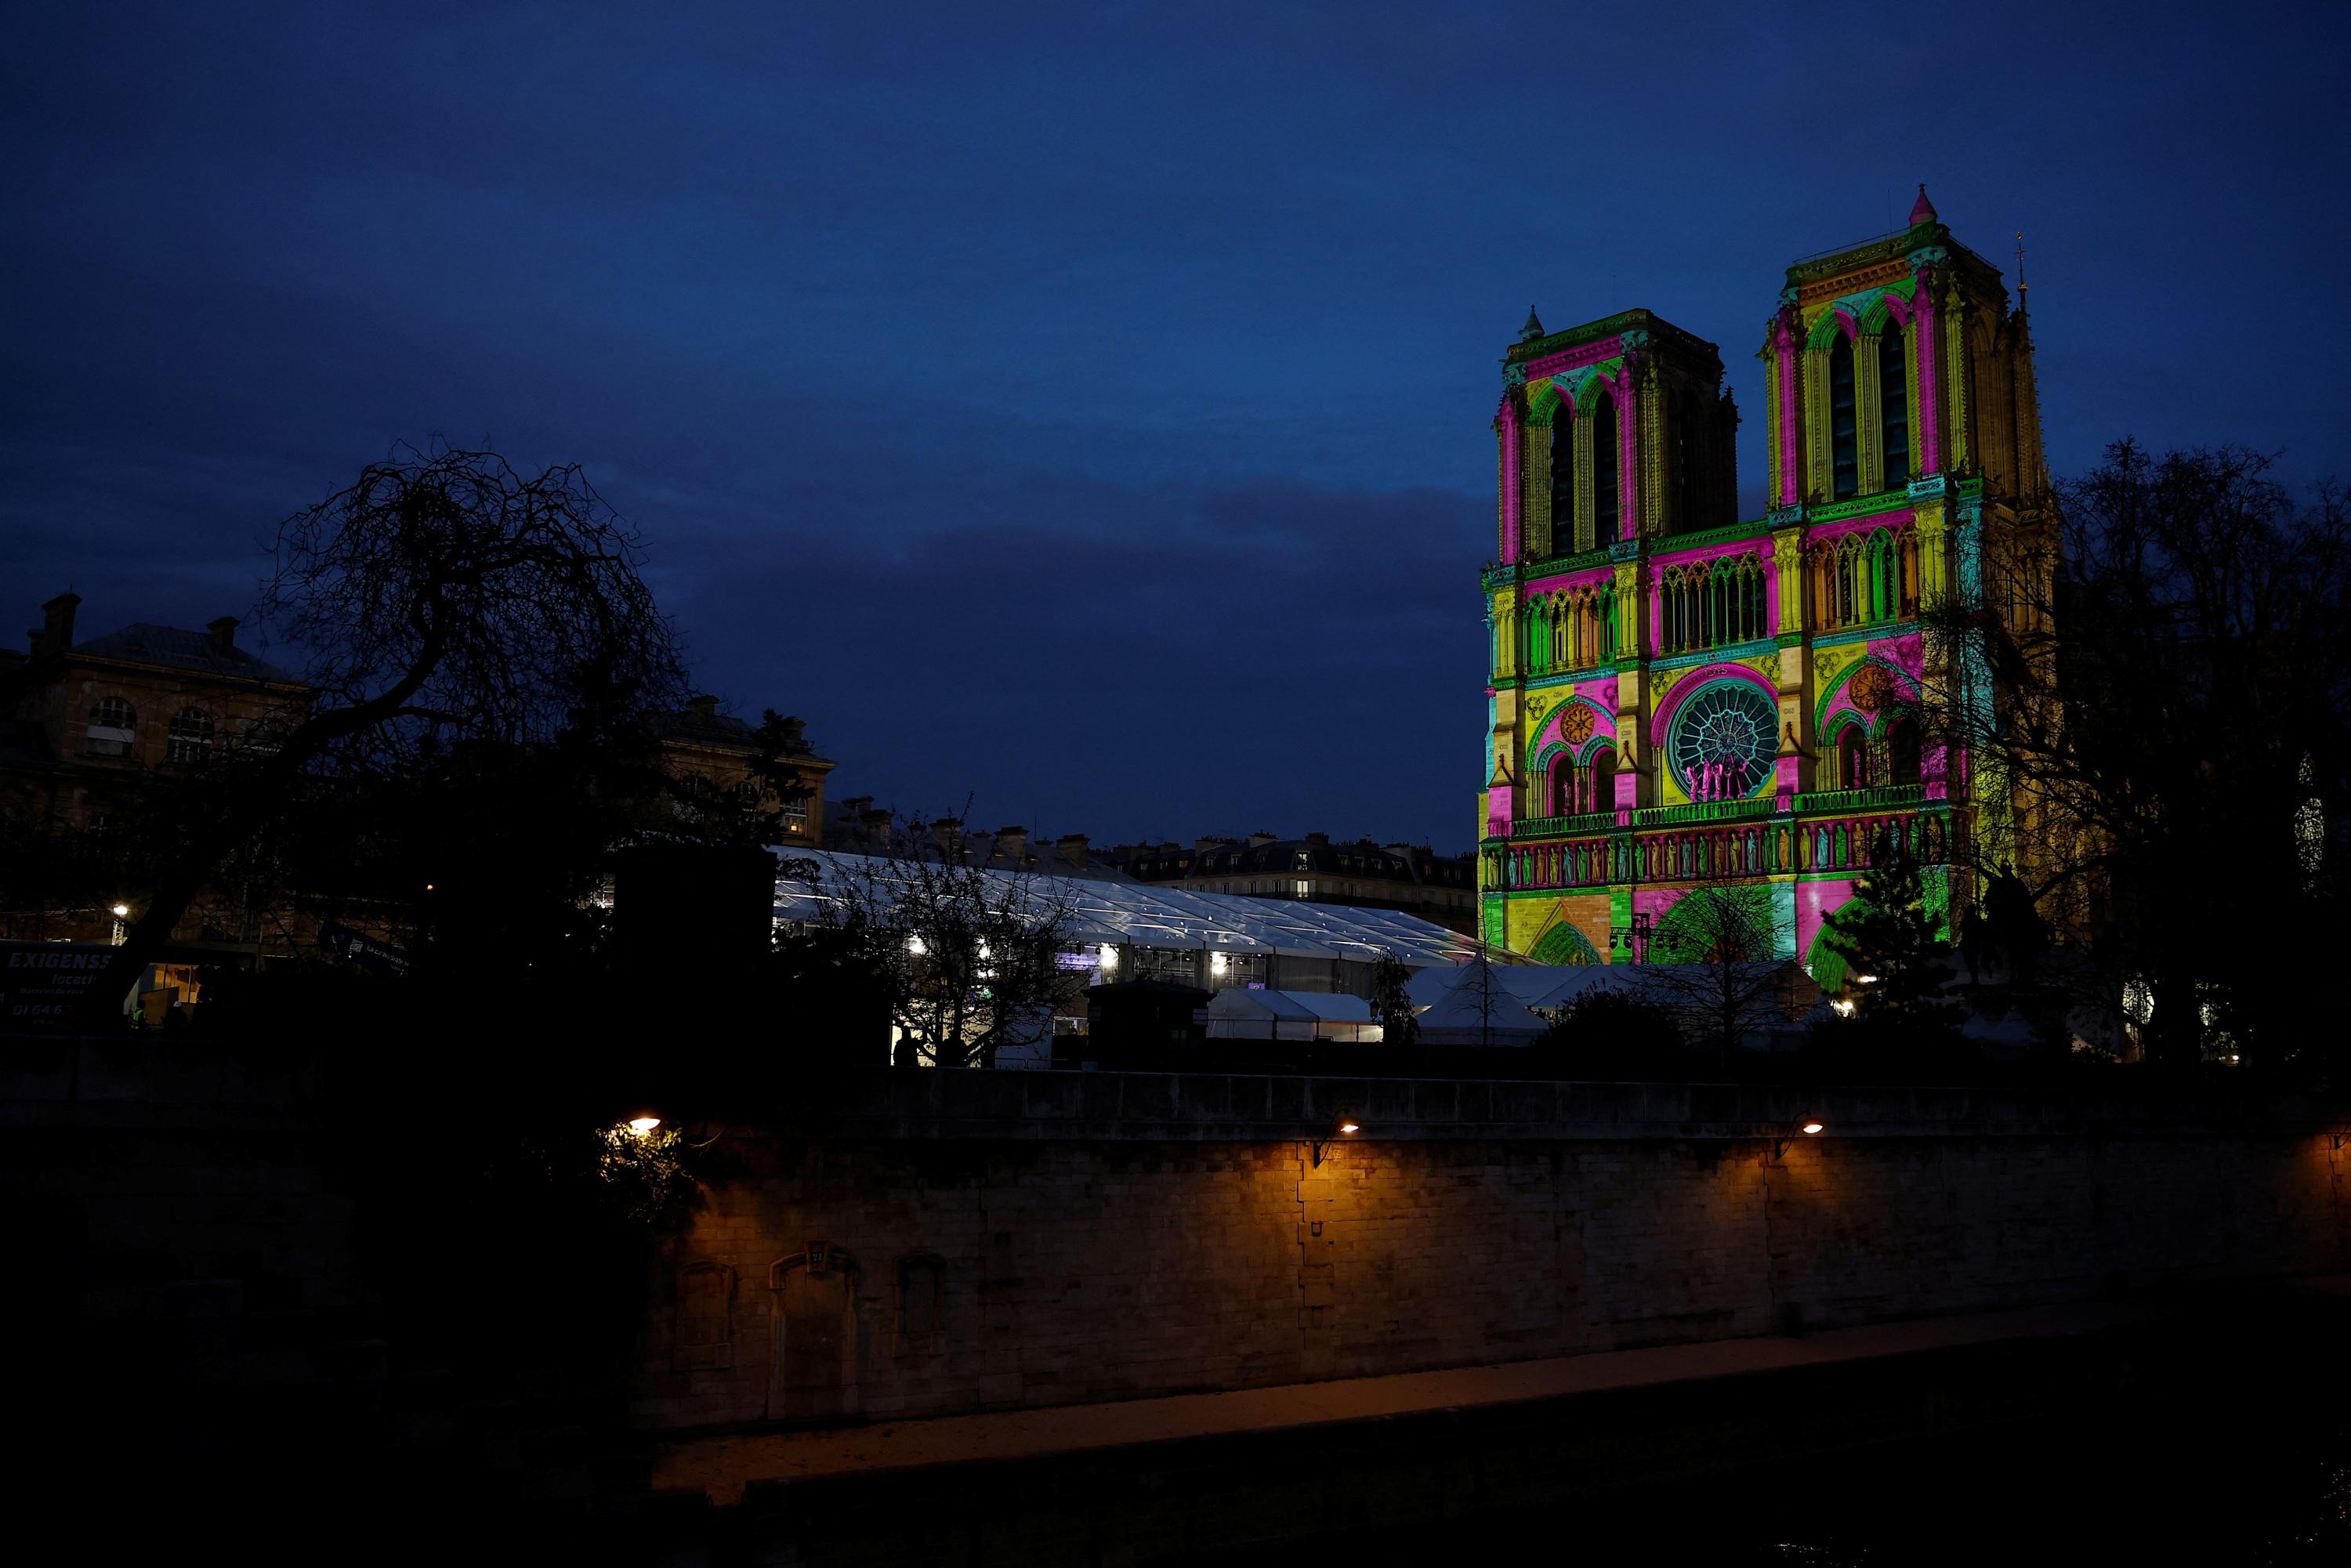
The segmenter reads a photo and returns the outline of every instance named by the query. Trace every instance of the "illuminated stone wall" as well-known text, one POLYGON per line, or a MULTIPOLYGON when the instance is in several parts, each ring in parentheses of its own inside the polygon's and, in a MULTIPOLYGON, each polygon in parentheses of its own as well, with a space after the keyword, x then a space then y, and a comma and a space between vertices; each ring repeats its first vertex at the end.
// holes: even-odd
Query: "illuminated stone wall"
POLYGON ((637 1415, 655 1426, 1016 1408, 1492 1363, 2095 1296, 2117 1288, 2321 1272, 2351 1265, 2335 1192, 2343 1158, 2308 1107, 2223 1117, 1983 1091, 1834 1091, 1800 1102, 1782 1091, 1655 1085, 1376 1082, 1093 1073, 1008 1085, 1004 1074, 872 1074, 853 1101, 802 1125, 727 1133, 716 1146, 732 1167, 669 1259, 648 1328, 637 1415), (1308 1136, 1343 1110, 1364 1124, 1313 1164, 1308 1136), (1824 1117, 1827 1134, 1773 1140, 1804 1113, 1824 1117))

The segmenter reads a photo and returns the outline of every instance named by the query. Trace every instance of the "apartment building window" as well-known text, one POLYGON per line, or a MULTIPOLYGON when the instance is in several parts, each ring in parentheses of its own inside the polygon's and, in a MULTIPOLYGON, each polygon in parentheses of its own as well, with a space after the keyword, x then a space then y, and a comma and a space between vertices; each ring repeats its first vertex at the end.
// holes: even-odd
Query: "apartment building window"
POLYGON ((102 757, 119 757, 130 755, 135 737, 136 713, 126 700, 118 696, 110 696, 100 700, 91 710, 87 733, 87 749, 89 755, 102 757))
POLYGON ((190 764, 200 763, 208 758, 214 734, 214 722, 209 714, 198 707, 183 708, 172 720, 168 732, 167 760, 173 763, 190 764))

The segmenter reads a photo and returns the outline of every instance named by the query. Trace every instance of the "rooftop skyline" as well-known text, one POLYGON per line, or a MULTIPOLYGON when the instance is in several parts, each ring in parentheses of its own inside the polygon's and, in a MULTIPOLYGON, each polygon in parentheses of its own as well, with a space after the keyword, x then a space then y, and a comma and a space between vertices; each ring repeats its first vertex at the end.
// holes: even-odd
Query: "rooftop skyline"
POLYGON ((1762 510, 1761 336, 1789 261, 1901 226, 1922 180, 1953 234, 2014 278, 2014 231, 2025 230, 2048 457, 2063 476, 2126 434, 2152 446, 2241 442, 2278 452, 2289 484, 2351 471, 2333 376, 2351 340, 2329 274, 2351 225, 2335 193, 2342 16, 2150 5, 2112 22, 1996 5, 1925 25, 1853 6, 1808 11, 1803 29, 1742 6, 1620 22, 1553 6, 1499 9, 1466 20, 1379 5, 1241 15, 1042 5, 1009 26, 922 6, 869 17, 682 5, 648 16, 592 7, 51 11, 29 19, 9 63, 0 228, 13 263, 0 380, 0 522, 18 617, 72 585, 87 633, 246 612, 271 527, 401 441, 493 444, 523 467, 576 459, 647 539, 655 589, 689 639, 700 682, 740 710, 799 713, 844 796, 1115 841, 1261 828, 1468 847, 1480 769, 1479 564, 1494 554, 1492 414, 1501 354, 1532 304, 1554 330, 1639 305, 1719 346, 1739 405, 1741 513, 1762 510))

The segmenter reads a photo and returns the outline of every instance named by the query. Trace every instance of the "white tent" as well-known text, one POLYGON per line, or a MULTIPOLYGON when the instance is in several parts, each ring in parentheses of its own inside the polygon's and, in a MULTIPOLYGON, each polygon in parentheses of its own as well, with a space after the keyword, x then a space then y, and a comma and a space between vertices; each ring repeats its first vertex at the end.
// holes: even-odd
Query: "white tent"
POLYGON ((1549 1020, 1529 1009, 1541 998, 1560 988, 1568 970, 1561 967, 1469 964, 1458 967, 1424 970, 1407 983, 1407 995, 1418 1009, 1419 1040, 1426 1045, 1525 1045, 1547 1030, 1549 1020))
MULTIPOLYGON (((989 869, 979 873, 995 883, 1008 883, 1042 907, 1056 904, 1067 906, 1064 930, 1072 944, 1130 945, 1139 947, 1373 962, 1392 951, 1406 967, 1454 969, 1476 955, 1475 939, 1401 912, 1207 893, 1147 884, 989 869)), ((815 863, 817 878, 778 877, 774 915, 778 923, 820 920, 836 897, 835 883, 872 875, 886 888, 901 862, 837 852, 789 851, 788 859, 815 863)))
POLYGON ((1382 1040, 1382 1028, 1373 1018, 1369 1001, 1353 995, 1241 988, 1219 991, 1196 1016, 1204 1024, 1206 1037, 1212 1040, 1313 1040, 1375 1044, 1382 1040))

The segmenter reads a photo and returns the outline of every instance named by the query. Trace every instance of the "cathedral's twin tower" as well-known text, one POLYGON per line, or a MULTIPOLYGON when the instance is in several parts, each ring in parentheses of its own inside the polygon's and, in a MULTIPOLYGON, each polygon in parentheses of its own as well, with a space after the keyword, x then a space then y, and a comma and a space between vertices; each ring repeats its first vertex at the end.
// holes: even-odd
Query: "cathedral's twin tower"
POLYGON ((1918 608, 1944 594, 1980 595, 1953 563, 1977 558, 1985 528, 2014 527, 2013 499, 2044 485, 2027 319, 1991 265, 1951 238, 1922 191, 1906 230, 1792 265, 1764 334, 1767 513, 1739 518, 1733 406, 1716 347, 1642 309, 1552 333, 1532 315, 1506 355, 1498 433, 1499 561, 1483 576, 1490 630, 1488 775, 1480 806, 1485 930, 1489 939, 1552 962, 1679 956, 1676 904, 1695 886, 1733 887, 1782 956, 1805 957, 1827 984, 1839 978, 1816 938, 1873 851, 1893 844, 1943 863, 1964 759, 1923 742, 1914 708, 1924 670, 1918 608))

